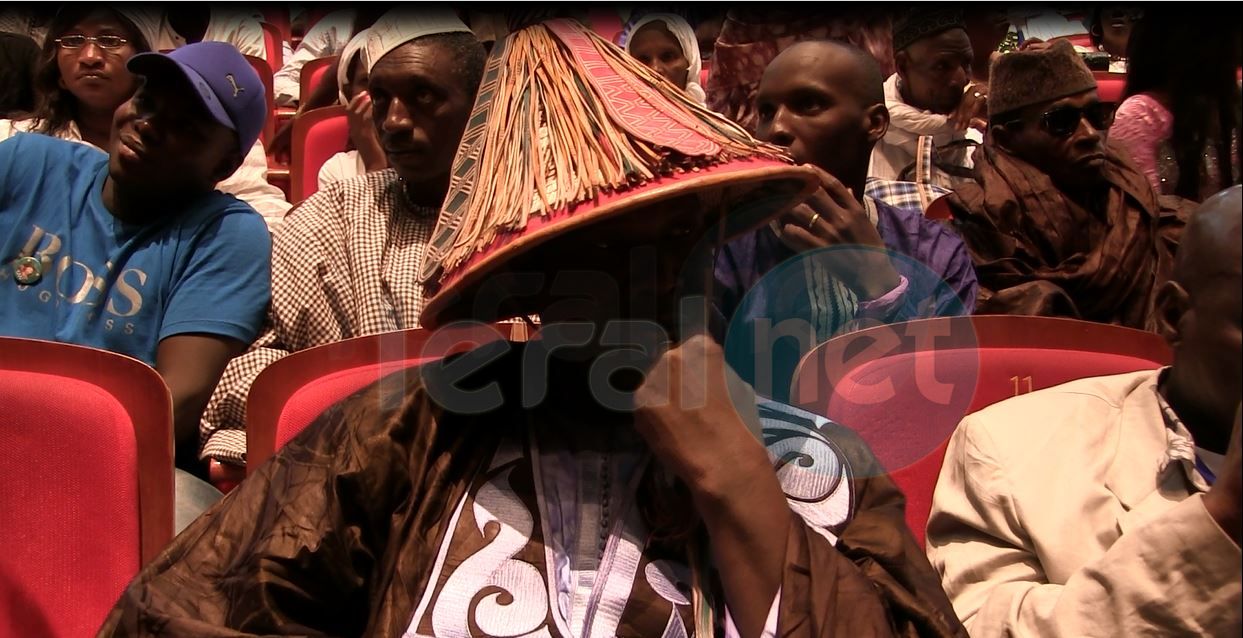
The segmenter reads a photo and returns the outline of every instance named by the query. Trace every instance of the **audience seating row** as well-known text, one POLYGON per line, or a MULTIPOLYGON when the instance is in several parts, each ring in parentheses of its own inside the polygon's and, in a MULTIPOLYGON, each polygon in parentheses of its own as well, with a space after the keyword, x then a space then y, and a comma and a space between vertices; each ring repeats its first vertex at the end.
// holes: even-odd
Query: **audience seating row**
MULTIPOLYGON (((173 525, 172 419, 170 394, 156 371, 126 356, 79 346, 14 338, 0 338, 0 454, 0 543, 7 549, 0 557, 0 637, 24 635, 86 635, 99 624, 129 579, 171 540, 173 525)), ((791 402, 851 427, 861 435, 907 497, 907 522, 921 542, 946 442, 961 417, 1005 398, 1084 377, 1151 369, 1170 363, 1170 350, 1157 334, 1067 319, 1011 316, 975 316, 929 319, 865 329, 827 341, 804 357, 792 383, 791 402)), ((295 353, 266 368, 256 380, 248 399, 248 474, 258 468, 329 406, 387 375, 497 340, 527 340, 526 324, 508 323, 432 333, 416 329, 357 338, 295 353)))

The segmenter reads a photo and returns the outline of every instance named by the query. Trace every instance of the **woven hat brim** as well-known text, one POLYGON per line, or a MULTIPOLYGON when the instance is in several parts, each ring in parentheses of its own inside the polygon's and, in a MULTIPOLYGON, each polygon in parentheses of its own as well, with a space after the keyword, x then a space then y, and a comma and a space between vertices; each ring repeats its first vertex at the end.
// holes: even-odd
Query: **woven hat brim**
POLYGON ((706 195, 720 191, 731 207, 724 220, 716 219, 711 223, 725 222, 727 239, 759 227, 805 200, 820 183, 813 169, 770 160, 742 160, 669 179, 655 181, 640 188, 579 205, 530 222, 523 231, 498 236, 491 245, 496 248, 478 253, 441 284, 425 306, 419 323, 425 328, 433 329, 455 321, 470 320, 489 322, 499 321, 526 313, 537 314, 538 308, 511 307, 513 312, 500 312, 498 303, 476 304, 480 286, 490 277, 505 271, 521 258, 529 259, 536 250, 557 239, 634 211, 687 195, 706 195), (477 310, 483 307, 499 310, 483 317, 477 310))

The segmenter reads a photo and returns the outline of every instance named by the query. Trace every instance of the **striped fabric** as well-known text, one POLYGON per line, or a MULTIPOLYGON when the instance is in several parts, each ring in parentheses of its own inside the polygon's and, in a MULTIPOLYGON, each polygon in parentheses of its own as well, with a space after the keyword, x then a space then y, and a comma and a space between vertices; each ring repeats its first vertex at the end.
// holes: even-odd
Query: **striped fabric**
POLYGON ((882 179, 868 177, 865 186, 865 195, 892 207, 922 213, 933 200, 951 192, 945 188, 928 183, 921 183, 882 179))

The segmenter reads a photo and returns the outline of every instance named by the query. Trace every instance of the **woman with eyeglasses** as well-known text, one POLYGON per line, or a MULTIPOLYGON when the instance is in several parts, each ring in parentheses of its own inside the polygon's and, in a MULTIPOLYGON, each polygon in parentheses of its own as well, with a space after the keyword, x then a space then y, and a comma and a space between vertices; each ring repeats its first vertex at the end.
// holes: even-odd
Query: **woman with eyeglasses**
POLYGON ((1139 22, 1130 38, 1129 67, 1124 100, 1117 110, 1110 136, 1112 143, 1127 152, 1157 191, 1198 201, 1240 182, 1240 94, 1237 78, 1240 38, 1238 26, 1225 21, 1213 22, 1159 12, 1139 22))
POLYGON ((106 8, 87 13, 63 11, 54 18, 44 43, 35 82, 39 100, 34 112, 26 120, 0 121, 0 139, 6 139, 16 132, 33 132, 63 138, 75 138, 100 148, 107 146, 114 110, 134 93, 137 87, 136 79, 125 68, 126 61, 138 52, 150 50, 149 42, 156 41, 159 25, 158 13, 146 11, 128 11, 126 16, 106 8))
MULTIPOLYGON (((37 106, 28 117, 0 121, 0 141, 22 132, 38 133, 79 142, 106 149, 113 116, 117 108, 131 97, 138 88, 137 80, 124 66, 131 56, 153 50, 152 43, 161 41, 162 12, 140 6, 112 9, 76 5, 63 8, 51 22, 35 76, 37 106)), ((249 204, 273 226, 291 208, 282 191, 266 181, 267 162, 262 143, 256 142, 237 171, 217 185, 217 189, 233 195, 249 204)))

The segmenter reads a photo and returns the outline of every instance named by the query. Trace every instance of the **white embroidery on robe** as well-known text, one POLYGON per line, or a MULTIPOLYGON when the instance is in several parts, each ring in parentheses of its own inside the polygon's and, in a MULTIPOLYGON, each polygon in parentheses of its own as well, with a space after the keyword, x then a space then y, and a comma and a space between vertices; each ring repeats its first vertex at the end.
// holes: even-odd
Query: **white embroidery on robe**
POLYGON ((551 636, 545 625, 548 609, 547 589, 538 568, 526 562, 512 559, 529 543, 534 526, 533 514, 514 494, 508 478, 516 465, 511 465, 480 487, 474 499, 473 510, 478 530, 485 538, 491 536, 493 540, 460 564, 445 583, 432 614, 433 631, 437 637, 471 636, 470 619, 484 635, 500 637, 521 636, 551 636), (484 596, 475 602, 480 593, 484 596))
POLYGON ((831 543, 836 544, 838 539, 835 532, 849 520, 853 512, 849 467, 839 451, 818 429, 830 423, 827 419, 783 404, 760 400, 760 411, 766 445, 774 461, 774 468, 792 510, 800 516, 806 524, 831 543))
POLYGON ((688 606, 692 603, 677 585, 681 584, 685 588, 689 582, 689 568, 685 565, 666 560, 660 560, 649 563, 645 568, 645 577, 650 587, 661 597, 672 604, 671 613, 661 638, 687 638, 688 634, 678 608, 688 606))
MULTIPOLYGON (((547 498, 538 479, 540 457, 536 440, 531 442, 531 452, 512 441, 504 441, 494 454, 487 477, 473 496, 468 492, 458 506, 468 503, 474 516, 476 532, 489 542, 453 569, 438 593, 434 591, 444 565, 444 554, 457 538, 473 531, 457 529, 465 520, 463 511, 441 541, 441 554, 406 636, 423 638, 417 627, 430 606, 432 635, 465 638, 480 634, 496 637, 543 636, 566 633, 562 611, 549 605, 558 589, 535 565, 514 558, 532 541, 538 514, 543 522, 548 513, 542 500, 534 513, 515 494, 510 474, 529 471, 521 459, 531 457, 537 499, 547 498), (548 626, 549 615, 557 620, 556 626, 548 626)), ((819 431, 830 421, 790 406, 762 400, 758 402, 765 443, 774 463, 774 468, 791 508, 807 525, 835 545, 839 531, 853 513, 849 465, 836 446, 819 431)), ((619 503, 621 521, 614 519, 579 631, 591 637, 616 635, 642 561, 645 527, 636 507, 619 503)), ((685 638, 690 634, 678 610, 691 603, 676 584, 685 580, 678 573, 688 568, 664 559, 644 566, 643 576, 653 592, 670 604, 670 614, 660 635, 664 638, 685 638)), ((555 548, 544 542, 545 565, 556 569, 555 548)))

